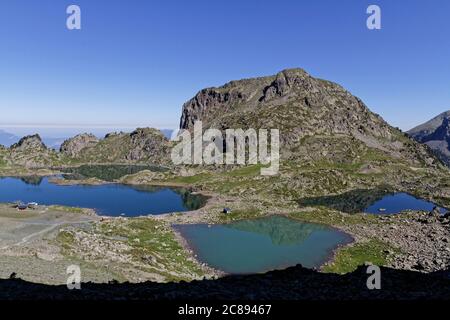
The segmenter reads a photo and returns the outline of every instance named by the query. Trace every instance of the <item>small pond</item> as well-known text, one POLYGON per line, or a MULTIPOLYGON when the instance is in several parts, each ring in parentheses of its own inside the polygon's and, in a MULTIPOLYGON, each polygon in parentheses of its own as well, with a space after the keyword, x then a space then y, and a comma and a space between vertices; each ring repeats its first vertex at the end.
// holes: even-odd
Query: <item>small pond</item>
POLYGON ((311 268, 318 268, 329 259, 334 249, 341 245, 347 244, 352 240, 350 236, 337 230, 323 225, 299 222, 282 216, 272 216, 264 218, 234 222, 229 224, 215 225, 198 224, 194 225, 176 225, 175 228, 184 238, 197 255, 198 259, 217 269, 234 274, 258 273, 276 269, 281 269, 298 264, 311 268))
MULTIPOLYGON (((396 193, 383 196, 382 199, 376 201, 364 210, 366 213, 379 214, 395 214, 405 210, 415 210, 430 211, 436 206, 434 203, 418 198, 406 193, 396 193)), ((442 214, 448 211, 444 208, 438 207, 442 214)))

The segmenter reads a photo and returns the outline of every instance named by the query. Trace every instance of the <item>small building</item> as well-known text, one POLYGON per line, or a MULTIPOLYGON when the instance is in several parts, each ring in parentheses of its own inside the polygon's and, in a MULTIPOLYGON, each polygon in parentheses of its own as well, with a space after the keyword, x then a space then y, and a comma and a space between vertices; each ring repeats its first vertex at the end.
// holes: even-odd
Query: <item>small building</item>
POLYGON ((229 208, 227 207, 223 209, 222 213, 227 214, 229 214, 233 211, 229 208))
POLYGON ((27 209, 28 207, 28 205, 24 204, 18 204, 17 207, 17 209, 22 211, 27 209))
POLYGON ((28 208, 33 209, 35 209, 38 205, 39 204, 35 202, 31 202, 27 204, 28 208))

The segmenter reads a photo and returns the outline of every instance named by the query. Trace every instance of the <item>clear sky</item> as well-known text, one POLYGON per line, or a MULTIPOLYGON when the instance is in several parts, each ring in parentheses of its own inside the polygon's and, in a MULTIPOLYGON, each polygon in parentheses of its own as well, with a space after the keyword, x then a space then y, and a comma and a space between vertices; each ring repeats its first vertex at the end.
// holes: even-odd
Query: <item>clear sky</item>
POLYGON ((107 126, 126 127, 142 126, 173 127, 178 125, 182 104, 203 87, 218 86, 235 79, 274 74, 284 68, 301 67, 313 75, 340 83, 393 125, 408 129, 450 108, 450 0, 370 0, 276 0, 198 0, 161 1, 141 0, 0 0, 0 126, 11 125, 107 126), (382 30, 376 31, 366 29, 366 9, 370 3, 380 5, 382 12, 382 30), (71 4, 80 5, 82 12, 82 30, 69 31, 66 27, 66 7, 71 4))

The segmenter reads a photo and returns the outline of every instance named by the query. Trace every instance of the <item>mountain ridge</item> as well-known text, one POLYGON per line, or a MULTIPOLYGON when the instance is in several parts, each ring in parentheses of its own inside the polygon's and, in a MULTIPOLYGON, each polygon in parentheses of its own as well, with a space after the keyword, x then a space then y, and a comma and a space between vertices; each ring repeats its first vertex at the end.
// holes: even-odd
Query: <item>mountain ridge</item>
POLYGON ((322 136, 329 137, 342 135, 361 142, 370 148, 374 148, 400 159, 404 159, 416 164, 420 162, 429 165, 436 165, 436 161, 426 148, 407 137, 404 133, 388 124, 382 117, 374 113, 358 98, 338 84, 327 80, 315 78, 301 68, 286 69, 272 76, 231 81, 220 87, 212 87, 203 89, 183 105, 179 128, 191 130, 195 121, 202 120, 204 128, 217 128, 222 130, 230 128, 280 129, 282 153, 287 159, 294 149, 305 147, 301 140, 314 136, 322 136))
POLYGON ((426 145, 436 154, 436 156, 448 166, 450 166, 450 111, 445 111, 428 121, 409 130, 408 135, 417 141, 426 145))
POLYGON ((113 132, 106 134, 103 139, 99 139, 92 134, 80 134, 63 142, 60 149, 60 153, 82 162, 97 163, 101 162, 110 163, 137 163, 150 161, 153 164, 166 164, 169 160, 169 150, 170 142, 166 137, 162 131, 152 128, 138 128, 130 133, 120 132, 113 132))

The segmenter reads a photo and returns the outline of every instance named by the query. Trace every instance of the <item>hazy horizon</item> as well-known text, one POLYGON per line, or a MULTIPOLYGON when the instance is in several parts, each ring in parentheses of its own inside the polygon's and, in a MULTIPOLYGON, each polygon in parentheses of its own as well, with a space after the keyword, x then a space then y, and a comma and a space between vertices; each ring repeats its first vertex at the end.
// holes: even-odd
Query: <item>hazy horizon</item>
MULTIPOLYGON (((58 149, 61 144, 67 139, 82 133, 88 133, 93 134, 99 138, 103 138, 107 133, 116 132, 133 132, 138 127, 69 127, 65 128, 61 127, 57 128, 47 127, 14 127, 10 126, 4 127, 0 126, 0 145, 3 145, 7 147, 19 141, 22 137, 37 134, 41 137, 44 143, 49 147, 58 149)), ((177 129, 170 128, 158 128, 168 139, 172 138, 172 132, 177 129)))

